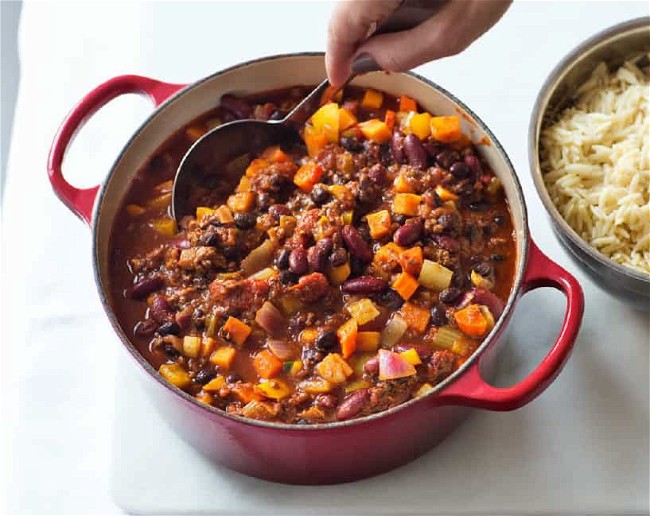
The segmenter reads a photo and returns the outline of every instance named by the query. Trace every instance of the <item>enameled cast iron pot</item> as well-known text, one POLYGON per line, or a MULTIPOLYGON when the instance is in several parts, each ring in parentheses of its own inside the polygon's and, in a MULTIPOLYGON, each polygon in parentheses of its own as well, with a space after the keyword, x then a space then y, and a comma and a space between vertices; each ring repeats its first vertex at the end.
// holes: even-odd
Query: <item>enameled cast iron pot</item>
POLYGON ((301 484, 324 484, 350 481, 381 473, 412 460, 446 437, 466 415, 469 407, 505 411, 522 407, 544 391, 559 373, 570 354, 580 327, 583 310, 583 290, 572 276, 541 253, 529 236, 524 198, 512 164, 494 136, 472 112, 442 88, 418 75, 374 73, 356 79, 355 84, 377 88, 397 95, 404 94, 418 100, 425 110, 438 114, 461 114, 464 129, 475 142, 489 142, 478 147, 504 186, 514 221, 517 254, 515 283, 502 316, 476 353, 456 372, 427 395, 378 414, 340 423, 295 426, 242 419, 205 405, 163 380, 128 340, 129 328, 120 328, 109 299, 109 236, 116 213, 134 175, 166 140, 181 127, 218 104, 222 93, 250 93, 302 84, 317 84, 326 74, 321 53, 275 56, 245 63, 217 73, 191 85, 175 85, 133 75, 114 77, 88 94, 66 118, 55 137, 48 161, 49 178, 57 195, 72 211, 92 227, 92 257, 97 288, 107 315, 124 346, 139 366, 138 373, 160 412, 180 436, 216 462, 240 472, 273 481, 301 484), (96 111, 117 96, 131 92, 148 96, 157 108, 125 145, 102 186, 79 190, 65 181, 61 169, 65 151, 78 129, 96 111), (518 299, 530 290, 547 286, 561 290, 567 298, 566 312, 560 333, 544 359, 526 379, 509 388, 494 388, 487 383, 499 346, 518 299))

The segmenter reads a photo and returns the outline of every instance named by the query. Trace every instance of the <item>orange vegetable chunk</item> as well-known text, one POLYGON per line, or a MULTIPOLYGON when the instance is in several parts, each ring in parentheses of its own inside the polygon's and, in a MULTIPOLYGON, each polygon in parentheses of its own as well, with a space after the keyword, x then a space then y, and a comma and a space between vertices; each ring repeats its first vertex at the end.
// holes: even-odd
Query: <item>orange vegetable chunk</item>
POLYGON ((418 280, 408 273, 402 271, 393 282, 392 286, 404 300, 410 299, 415 292, 419 286, 418 280))
POLYGON ((358 326, 357 322, 354 318, 350 318, 347 322, 340 326, 337 332, 341 348, 341 353, 344 358, 348 358, 356 351, 358 332, 358 326))
POLYGON ((371 89, 367 89, 361 102, 362 106, 369 109, 377 109, 381 107, 383 103, 383 95, 381 92, 371 89))
POLYGON ((359 123, 358 126, 365 138, 380 144, 387 142, 392 134, 385 122, 377 119, 372 119, 365 122, 359 123))
POLYGON ((314 186, 319 182, 323 172, 321 166, 313 162, 308 162, 300 167, 294 177, 294 183, 302 190, 306 192, 310 192, 314 186))
POLYGON ((390 213, 386 210, 381 210, 381 211, 369 214, 366 217, 369 226, 371 237, 374 239, 381 239, 389 234, 392 222, 390 213))
POLYGON ((417 111, 417 105, 416 101, 409 97, 408 96, 402 95, 399 100, 399 111, 404 112, 417 111))
POLYGON ((303 139, 307 148, 309 156, 313 158, 327 145, 328 139, 326 135, 317 131, 314 127, 310 125, 306 125, 304 131, 303 135, 303 139))
POLYGON ((211 355, 209 360, 213 365, 217 365, 223 369, 228 370, 231 366, 234 360, 236 353, 236 349, 231 347, 226 346, 222 346, 214 351, 211 355))
POLYGON ((271 146, 266 149, 262 155, 262 157, 268 160, 272 163, 278 163, 291 161, 291 158, 278 146, 271 146))
POLYGON ((357 124, 358 122, 357 118, 346 108, 341 108, 339 111, 339 131, 342 132, 357 124))
POLYGON ((406 302, 402 307, 401 314, 409 327, 418 333, 422 333, 426 330, 430 317, 430 312, 426 309, 414 304, 410 302, 406 302))
POLYGON ((339 107, 337 103, 331 102, 320 107, 312 117, 311 121, 317 133, 324 134, 329 142, 337 142, 339 138, 339 107))
POLYGON ((371 352, 377 350, 379 346, 381 336, 380 332, 367 331, 369 332, 359 332, 357 336, 357 346, 356 351, 361 352, 371 352))
POLYGON ((396 119, 396 115, 395 111, 389 109, 387 110, 386 111, 384 121, 390 131, 392 131, 394 127, 396 119))
POLYGON ((479 305, 472 304, 454 313, 454 318, 459 329, 465 334, 471 337, 483 337, 488 330, 488 320, 483 313, 479 305))
POLYGON ((431 126, 431 133, 434 139, 446 143, 451 143, 461 138, 462 134, 460 126, 460 119, 456 116, 440 116, 431 118, 430 124, 431 126))
POLYGON ((420 140, 424 140, 431 135, 431 126, 430 121, 432 117, 429 113, 422 113, 418 114, 414 114, 410 119, 409 124, 409 128, 411 132, 417 136, 420 140))
POLYGON ((262 378, 268 379, 277 375, 282 369, 283 363, 268 350, 262 350, 254 356, 253 363, 254 367, 258 375, 262 378))
POLYGON ((400 193, 395 195, 392 205, 393 212, 397 214, 401 214, 409 216, 414 216, 418 214, 421 196, 409 193, 400 193))
POLYGON ((242 346, 250 334, 251 330, 250 326, 235 318, 230 316, 222 328, 222 334, 226 339, 231 341, 238 346, 242 346))
POLYGON ((419 275, 423 262, 423 253, 421 247, 413 247, 402 252, 399 259, 403 271, 415 277, 419 275))

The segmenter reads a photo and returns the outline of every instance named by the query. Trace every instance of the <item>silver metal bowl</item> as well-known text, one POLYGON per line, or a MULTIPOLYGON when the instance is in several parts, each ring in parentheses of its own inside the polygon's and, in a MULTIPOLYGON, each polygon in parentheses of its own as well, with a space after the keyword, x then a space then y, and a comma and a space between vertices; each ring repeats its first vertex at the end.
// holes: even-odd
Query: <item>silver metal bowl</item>
POLYGON ((643 17, 616 25, 593 36, 571 51, 551 72, 539 94, 533 111, 529 129, 529 160, 534 182, 543 203, 551 218, 555 234, 581 268, 602 288, 615 297, 641 310, 650 311, 650 275, 618 264, 607 258, 583 240, 578 233, 569 226, 553 203, 544 183, 539 156, 539 143, 541 130, 546 121, 553 119, 572 102, 574 92, 589 76, 597 64, 603 60, 611 68, 616 68, 629 58, 650 51, 650 17, 643 17))

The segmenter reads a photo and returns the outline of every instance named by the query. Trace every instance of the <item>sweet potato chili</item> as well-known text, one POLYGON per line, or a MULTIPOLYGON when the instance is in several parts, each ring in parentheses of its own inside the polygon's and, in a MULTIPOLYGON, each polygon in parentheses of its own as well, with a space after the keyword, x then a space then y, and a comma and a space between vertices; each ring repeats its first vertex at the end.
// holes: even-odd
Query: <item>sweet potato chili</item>
POLYGON ((178 227, 168 215, 173 173, 188 147, 211 127, 236 118, 279 118, 307 92, 303 87, 246 98, 223 96, 220 106, 173 136, 138 174, 127 195, 112 232, 111 291, 118 318, 138 349, 166 380, 205 403, 237 415, 260 420, 301 424, 341 421, 375 413, 425 394, 456 370, 475 351, 500 315, 513 283, 515 248, 511 219, 500 183, 481 159, 455 116, 436 116, 422 111, 413 99, 350 87, 334 101, 323 105, 301 131, 302 142, 264 149, 234 185, 217 178, 195 190, 196 215, 182 220, 178 227))

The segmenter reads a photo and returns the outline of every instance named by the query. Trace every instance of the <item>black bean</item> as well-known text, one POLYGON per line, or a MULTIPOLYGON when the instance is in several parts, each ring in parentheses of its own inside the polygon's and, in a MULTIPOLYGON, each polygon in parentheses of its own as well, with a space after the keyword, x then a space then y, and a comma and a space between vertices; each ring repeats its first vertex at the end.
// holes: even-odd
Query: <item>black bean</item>
POLYGON ((219 245, 220 239, 218 230, 214 227, 210 225, 202 235, 200 239, 201 243, 205 246, 216 247, 219 245))
POLYGON ((311 367, 322 360, 326 356, 324 352, 318 349, 314 348, 303 348, 302 357, 303 361, 307 367, 311 367))
POLYGON ((156 290, 162 287, 164 283, 163 278, 159 276, 154 276, 149 278, 145 278, 136 283, 131 289, 131 297, 134 299, 143 299, 156 290))
POLYGON ((505 217, 501 215, 498 215, 493 218, 493 222, 498 225, 500 226, 504 224, 505 222, 505 217))
POLYGON ((401 225, 405 224, 405 223, 408 218, 406 215, 400 214, 394 214, 392 217, 393 221, 401 225))
POLYGON ((276 110, 270 115, 269 120, 282 120, 286 115, 286 113, 284 111, 280 110, 276 110))
POLYGON ((201 385, 204 385, 208 383, 215 376, 214 372, 211 372, 204 369, 203 369, 198 372, 194 378, 195 383, 197 383, 201 385))
POLYGON ((379 295, 376 299, 379 304, 393 310, 399 309, 403 305, 404 301, 402 297, 394 290, 391 287, 379 295))
POLYGON ((342 291, 349 294, 364 295, 379 294, 388 288, 388 283, 384 279, 368 276, 363 276, 351 279, 344 282, 341 287, 342 291))
POLYGON ((359 152, 363 150, 363 143, 357 139, 345 136, 340 138, 340 145, 346 150, 352 152, 359 152))
POLYGON ((358 276, 363 274, 365 266, 365 262, 362 260, 354 256, 350 257, 350 267, 352 276, 358 276))
POLYGON ((445 169, 450 169, 453 164, 458 161, 460 157, 456 151, 452 150, 445 150, 441 152, 436 156, 436 161, 437 165, 445 169))
POLYGON ((459 288, 451 287, 440 292, 439 297, 440 301, 446 304, 452 304, 458 300, 462 293, 459 288))
POLYGON ((365 262, 372 260, 372 251, 370 247, 355 227, 350 225, 346 225, 342 229, 341 233, 347 248, 353 256, 365 262))
POLYGON ((159 326, 157 332, 161 335, 178 335, 181 329, 177 323, 173 321, 168 321, 159 326))
POLYGON ((422 144, 421 140, 416 135, 411 133, 404 138, 404 152, 410 165, 415 168, 422 170, 427 167, 427 153, 422 144))
POLYGON ((315 341, 315 345, 317 349, 324 351, 332 351, 337 347, 339 343, 337 335, 335 331, 331 330, 325 330, 319 333, 315 341))
POLYGON ((234 220, 236 227, 242 230, 247 230, 253 228, 256 224, 257 220, 254 214, 246 212, 239 212, 234 215, 234 220))
POLYGON ((342 265, 346 263, 348 259, 348 254, 345 249, 339 247, 334 250, 330 255, 329 259, 331 267, 337 267, 342 265))
POLYGON ((257 207, 262 211, 267 211, 269 208, 271 204, 271 197, 268 193, 262 192, 261 192, 257 194, 256 201, 257 207))
POLYGON ((418 221, 418 222, 407 223, 396 230, 393 236, 394 242, 403 247, 412 245, 422 237, 423 231, 423 227, 422 223, 418 221))
POLYGON ((500 262, 505 260, 506 258, 504 255, 500 254, 493 254, 491 255, 490 256, 490 260, 496 262, 500 262))
POLYGON ((289 267, 292 272, 300 276, 308 272, 309 266, 308 262, 307 253, 305 249, 300 246, 292 251, 289 257, 289 267))
POLYGON ((154 334, 157 328, 158 324, 154 320, 150 319, 146 319, 138 322, 133 329, 133 333, 138 336, 144 336, 148 337, 154 334))
POLYGON ((299 278, 296 274, 288 270, 282 270, 279 275, 279 280, 281 284, 286 286, 296 284, 299 278))
POLYGON ((168 357, 172 359, 176 359, 180 356, 180 352, 170 343, 164 343, 161 347, 162 350, 164 354, 168 357))
POLYGON ((474 267, 474 271, 478 274, 484 277, 488 277, 492 274, 493 270, 491 265, 485 262, 483 262, 474 267))
POLYGON ((275 264, 279 270, 285 270, 289 268, 289 257, 292 252, 288 249, 283 249, 280 253, 276 259, 275 264))
POLYGON ((468 208, 473 211, 484 211, 488 208, 488 204, 484 202, 480 201, 473 201, 468 203, 468 208))
POLYGON ((314 186, 311 192, 311 197, 314 202, 319 206, 323 205, 331 199, 331 195, 327 188, 324 184, 319 183, 314 186))
POLYGON ((439 327, 447 324, 447 318, 446 311, 443 306, 438 304, 434 306, 431 310, 431 323, 434 325, 439 327))
POLYGON ((391 153, 395 162, 398 164, 402 164, 406 162, 406 157, 404 151, 404 138, 400 131, 394 131, 391 137, 390 147, 391 149, 391 153))
POLYGON ((242 382, 242 378, 239 374, 235 373, 231 373, 227 375, 225 379, 228 384, 232 384, 242 382))
POLYGON ((471 174, 471 170, 464 162, 458 161, 451 166, 449 170, 454 177, 458 179, 462 179, 466 178, 471 174))

